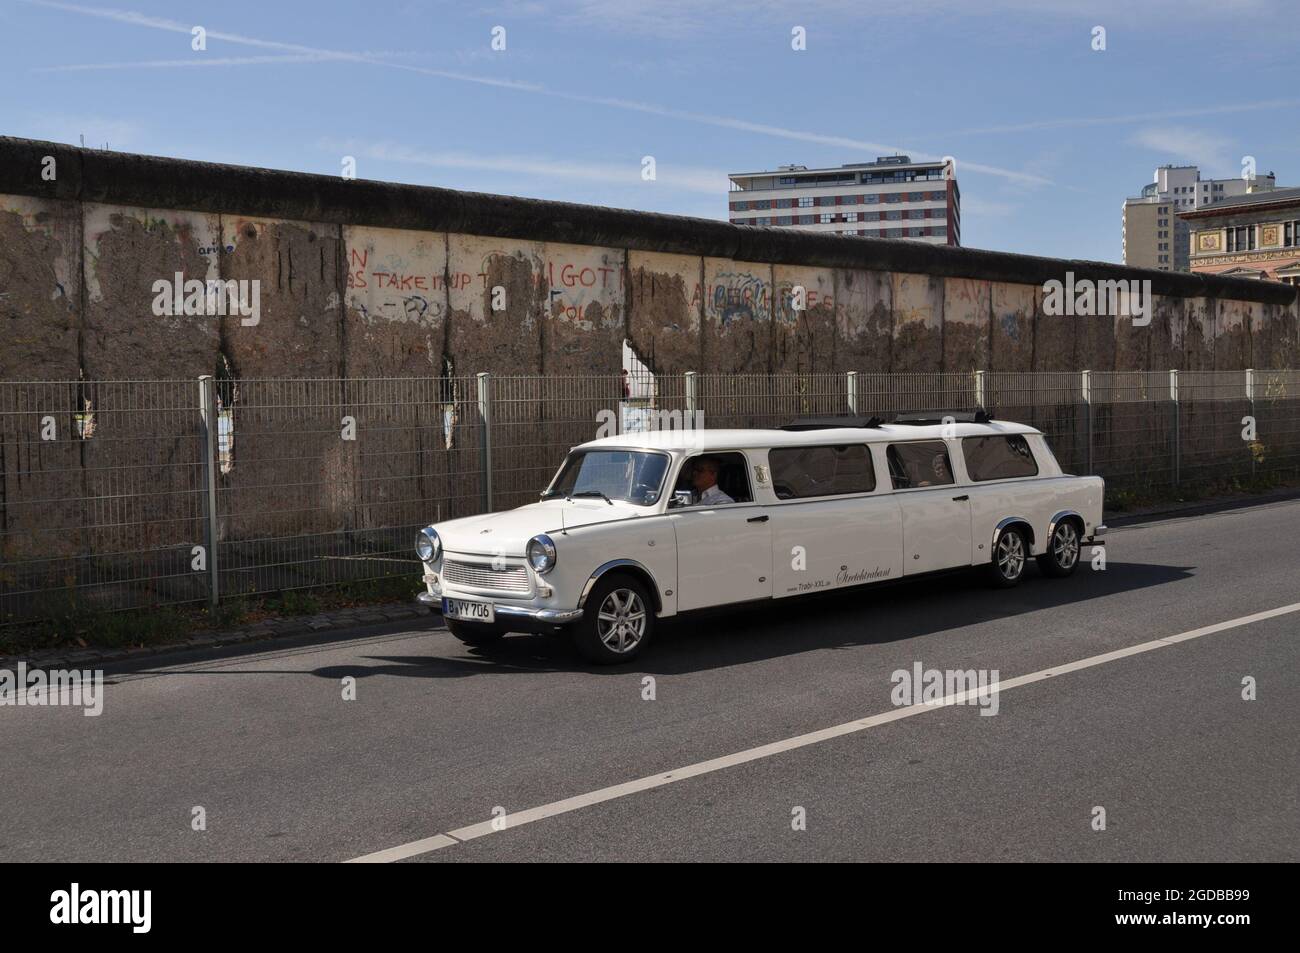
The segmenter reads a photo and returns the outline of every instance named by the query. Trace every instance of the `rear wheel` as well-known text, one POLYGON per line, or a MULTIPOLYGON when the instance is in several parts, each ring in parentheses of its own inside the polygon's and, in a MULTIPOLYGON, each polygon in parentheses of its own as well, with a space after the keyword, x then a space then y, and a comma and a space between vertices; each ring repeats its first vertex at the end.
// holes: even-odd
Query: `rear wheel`
POLYGON ((505 634, 505 630, 497 625, 480 623, 466 622, 461 620, 447 619, 446 623, 451 634, 466 644, 471 645, 486 645, 494 643, 501 639, 505 634))
POLYGON ((993 546, 993 556, 988 568, 988 576, 993 585, 1000 588, 1010 588, 1018 584, 1022 578, 1029 552, 1027 538, 1023 530, 1016 526, 1009 526, 1000 532, 993 546))
POLYGON ((1064 519, 1054 529, 1044 554, 1037 557, 1038 564, 1045 575, 1059 578, 1071 575, 1077 567, 1081 548, 1081 539, 1077 522, 1072 519, 1064 519))
POLYGON ((599 664, 614 664, 630 661, 642 652, 653 635, 655 620, 650 597, 644 585, 632 576, 620 574, 610 574, 601 578, 592 589, 585 604, 583 617, 572 626, 575 646, 590 660, 599 664))

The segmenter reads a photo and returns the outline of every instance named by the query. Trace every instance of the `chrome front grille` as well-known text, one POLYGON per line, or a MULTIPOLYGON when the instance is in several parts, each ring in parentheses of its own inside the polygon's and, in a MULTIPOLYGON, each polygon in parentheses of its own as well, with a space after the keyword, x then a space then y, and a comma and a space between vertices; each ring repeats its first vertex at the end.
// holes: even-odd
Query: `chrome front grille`
POLYGON ((531 589, 526 567, 520 566, 507 566, 498 570, 490 564, 471 563, 447 559, 443 562, 442 577, 447 582, 461 587, 528 594, 531 589))

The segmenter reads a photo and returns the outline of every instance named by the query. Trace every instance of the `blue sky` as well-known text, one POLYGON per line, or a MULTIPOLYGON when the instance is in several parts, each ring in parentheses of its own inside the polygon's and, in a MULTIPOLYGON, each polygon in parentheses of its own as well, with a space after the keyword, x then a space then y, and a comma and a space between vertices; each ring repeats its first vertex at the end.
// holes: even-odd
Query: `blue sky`
POLYGON ((1287 0, 937 0, 714 3, 680 0, 514 0, 505 3, 353 2, 56 2, 0 1, 0 134, 104 145, 121 150, 338 175, 345 155, 355 156, 359 177, 721 218, 726 216, 726 174, 785 164, 837 165, 902 150, 916 157, 955 156, 963 201, 964 245, 1052 256, 1120 260, 1120 207, 1163 163, 1200 164, 1203 175, 1238 175, 1247 154, 1285 185, 1300 185, 1300 18, 1287 0), (794 26, 806 28, 806 51, 790 49, 794 26), (207 30, 206 52, 191 49, 196 24, 207 30), (653 155, 658 178, 642 181, 641 161, 653 155), (505 27, 505 51, 490 48, 495 26, 505 27), (1105 27, 1106 50, 1092 50, 1095 26, 1105 27))

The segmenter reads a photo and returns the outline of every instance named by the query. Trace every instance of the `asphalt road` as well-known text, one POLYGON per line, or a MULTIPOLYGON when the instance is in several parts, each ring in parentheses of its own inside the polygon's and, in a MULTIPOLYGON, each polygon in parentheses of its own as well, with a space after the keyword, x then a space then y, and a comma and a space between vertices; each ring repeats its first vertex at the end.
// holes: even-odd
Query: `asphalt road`
POLYGON ((1153 641, 1300 602, 1300 500, 1112 529, 1103 573, 1084 567, 1070 580, 1048 580, 1033 570, 1019 589, 998 593, 966 574, 672 624, 644 660, 626 668, 588 669, 564 643, 544 636, 513 636, 491 650, 466 649, 436 622, 375 627, 342 637, 172 657, 109 667, 103 714, 90 719, 78 709, 0 707, 0 861, 287 860, 342 861, 423 841, 402 853, 414 861, 533 860, 921 860, 1247 861, 1300 859, 1300 612, 1285 613, 1182 641, 1153 641), (996 670, 1004 681, 1139 645, 1150 647, 999 691, 996 716, 982 716, 978 704, 935 708, 794 748, 778 742, 871 716, 894 713, 892 672, 914 668, 996 670), (615 796, 605 789, 764 746, 759 756, 615 796), (463 828, 491 821, 500 806, 507 829, 465 841, 463 828), (356 678, 356 700, 343 700, 343 678, 356 678), (1241 698, 1246 676, 1256 680, 1257 700, 1241 698), (191 829, 195 807, 204 808, 206 830, 191 829), (1106 830, 1093 830, 1097 807, 1105 808, 1106 830), (654 677, 654 701, 643 698, 646 675, 654 677), (550 805, 536 821, 519 812, 550 805), (799 808, 807 829, 792 829, 799 808))

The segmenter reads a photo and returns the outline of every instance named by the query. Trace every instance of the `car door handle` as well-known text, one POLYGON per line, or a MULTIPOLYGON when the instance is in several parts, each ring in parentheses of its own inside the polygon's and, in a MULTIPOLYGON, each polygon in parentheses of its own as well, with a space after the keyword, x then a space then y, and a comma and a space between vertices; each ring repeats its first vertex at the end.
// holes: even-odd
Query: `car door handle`
POLYGON ((953 501, 969 501, 969 495, 961 495, 959 496, 953 497, 953 501))
POLYGON ((768 515, 764 515, 760 516, 754 517, 747 519, 747 523, 757 523, 766 522, 770 519, 768 515))

